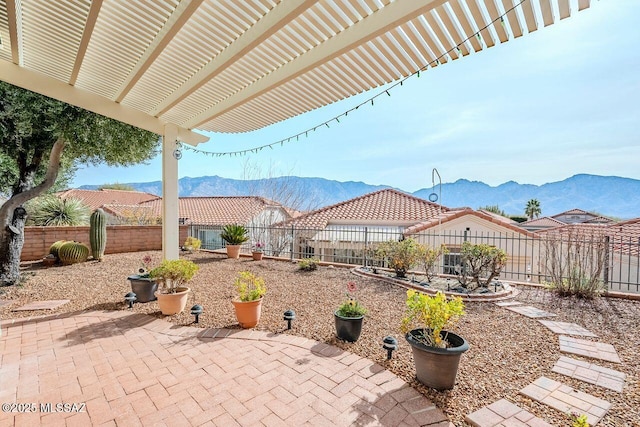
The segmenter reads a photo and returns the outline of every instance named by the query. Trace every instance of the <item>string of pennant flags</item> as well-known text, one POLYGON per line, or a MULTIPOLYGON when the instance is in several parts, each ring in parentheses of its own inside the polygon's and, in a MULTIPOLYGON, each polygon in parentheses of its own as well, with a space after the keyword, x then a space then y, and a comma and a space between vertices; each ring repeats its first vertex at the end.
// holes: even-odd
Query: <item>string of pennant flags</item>
POLYGON ((309 134, 323 128, 330 128, 330 124, 334 122, 339 124, 341 118, 345 118, 351 113, 366 105, 374 106, 375 100, 383 95, 391 96, 391 90, 403 85, 405 81, 413 77, 420 78, 420 73, 435 65, 440 65, 440 60, 449 54, 454 51, 461 53, 460 45, 461 46, 476 36, 482 44, 482 37, 480 33, 499 21, 503 27, 505 23, 504 17, 528 0, 520 0, 519 2, 476 32, 419 69, 412 73, 385 89, 377 93, 351 108, 325 121, 296 134, 287 137, 270 143, 251 148, 234 151, 224 152, 213 152, 198 149, 189 145, 179 144, 179 148, 213 157, 232 156, 241 156, 251 154, 256 154, 265 149, 272 149, 278 146, 282 146, 286 143, 295 142, 299 141, 301 137, 307 138, 309 134))

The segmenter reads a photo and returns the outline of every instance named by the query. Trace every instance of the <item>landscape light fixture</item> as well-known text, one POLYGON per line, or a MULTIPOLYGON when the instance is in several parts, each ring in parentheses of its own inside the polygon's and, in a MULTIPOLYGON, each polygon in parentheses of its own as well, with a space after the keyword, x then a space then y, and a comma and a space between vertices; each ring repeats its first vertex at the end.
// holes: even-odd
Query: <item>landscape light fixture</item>
POLYGON ((203 308, 201 305, 197 304, 191 308, 191 314, 196 317, 195 318, 194 323, 197 324, 199 323, 199 315, 203 313, 203 308))
POLYGON ((287 329, 290 330, 291 328, 292 321, 296 318, 295 312, 293 310, 289 309, 284 312, 284 317, 283 319, 287 321, 287 329))
POLYGON ((137 299, 137 295, 135 294, 136 293, 130 292, 125 295, 125 300, 128 304, 128 308, 131 309, 133 308, 133 304, 136 299, 137 299))
POLYGON ((392 357, 392 352, 398 348, 398 344, 396 339, 392 336, 386 336, 383 340, 383 344, 382 348, 386 350, 387 350, 387 360, 390 360, 392 357))

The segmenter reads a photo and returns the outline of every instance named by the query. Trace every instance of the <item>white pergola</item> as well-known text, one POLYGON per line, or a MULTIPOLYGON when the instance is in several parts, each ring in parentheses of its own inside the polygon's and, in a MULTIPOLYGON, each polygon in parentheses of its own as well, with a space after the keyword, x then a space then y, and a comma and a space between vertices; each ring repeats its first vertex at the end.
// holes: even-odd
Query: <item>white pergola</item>
POLYGON ((424 70, 438 66, 537 30, 590 6, 589 0, 200 0, 9 0, 0 2, 0 78, 4 81, 162 135, 163 169, 163 253, 166 259, 178 258, 178 165, 172 154, 178 140, 195 146, 209 138, 194 131, 243 132, 255 130, 424 70))

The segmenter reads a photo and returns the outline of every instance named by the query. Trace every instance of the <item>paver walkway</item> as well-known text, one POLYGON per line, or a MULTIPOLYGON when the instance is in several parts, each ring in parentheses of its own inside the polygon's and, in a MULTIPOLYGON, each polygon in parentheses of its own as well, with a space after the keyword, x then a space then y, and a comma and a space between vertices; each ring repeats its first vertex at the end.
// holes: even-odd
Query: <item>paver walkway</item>
POLYGON ((541 377, 520 391, 521 394, 552 407, 564 413, 571 413, 586 414, 588 423, 593 426, 600 421, 611 407, 611 403, 583 392, 574 389, 564 384, 545 377, 541 377))
POLYGON ((531 413, 504 399, 501 399, 466 416, 465 421, 473 426, 478 427, 513 426, 530 427, 552 427, 552 425, 541 419, 536 417, 531 413))
POLYGON ((48 300, 46 301, 34 301, 19 307, 13 309, 13 311, 24 311, 45 310, 53 310, 56 308, 69 302, 71 300, 48 300))
POLYGON ((597 335, 591 332, 585 328, 575 323, 563 322, 552 321, 544 320, 537 320, 542 324, 548 328, 553 332, 557 334, 572 335, 584 336, 589 337, 597 337, 597 335))
POLYGON ((622 363, 617 352, 613 346, 609 344, 579 339, 562 335, 559 336, 560 350, 562 352, 576 354, 591 358, 599 359, 616 363, 622 363))
POLYGON ((505 306, 504 308, 523 315, 530 318, 553 317, 557 314, 550 313, 532 306, 512 305, 513 306, 505 306))
POLYGON ((171 425, 210 426, 262 425, 269 426, 332 425, 420 425, 451 426, 444 414, 427 399, 395 375, 369 360, 329 345, 299 337, 248 330, 204 329, 177 326, 149 316, 122 311, 97 312, 96 311, 2 322, 3 335, 0 339, 0 402, 20 404, 2 408, 15 412, 0 412, 0 425, 101 425, 108 426, 171 425), (77 406, 55 406, 62 402, 77 406))
POLYGON ((626 374, 618 371, 597 365, 567 357, 561 356, 552 369, 552 371, 564 375, 619 392, 623 390, 626 374))
POLYGON ((515 306, 522 305, 522 303, 517 301, 505 301, 501 302, 496 302, 495 305, 502 307, 515 306))

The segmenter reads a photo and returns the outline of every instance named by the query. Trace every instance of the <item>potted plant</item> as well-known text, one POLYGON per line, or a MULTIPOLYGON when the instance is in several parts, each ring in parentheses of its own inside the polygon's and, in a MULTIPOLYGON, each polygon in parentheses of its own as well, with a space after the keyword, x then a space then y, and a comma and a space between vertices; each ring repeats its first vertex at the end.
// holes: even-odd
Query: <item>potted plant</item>
POLYGON ((159 266, 150 271, 150 277, 158 282, 160 287, 155 294, 157 298, 160 309, 164 315, 173 315, 182 312, 186 306, 189 288, 185 286, 188 281, 191 280, 199 268, 194 262, 182 259, 176 260, 163 260, 159 266))
POLYGON ((221 237, 226 243, 227 254, 228 258, 239 258, 239 253, 241 245, 248 240, 248 233, 247 228, 243 226, 238 224, 229 224, 224 226, 221 234, 221 237))
POLYGON ((258 241, 253 244, 252 253, 253 260, 257 261, 262 260, 263 254, 263 249, 265 245, 263 242, 258 241))
POLYGON ((417 379, 424 384, 438 390, 445 390, 453 388, 461 355, 468 350, 469 346, 465 339, 444 329, 465 314, 463 300, 459 297, 448 300, 442 291, 433 296, 408 289, 406 302, 407 308, 402 323, 402 330, 406 333, 405 338, 412 347, 417 379), (410 329, 416 323, 421 324, 418 329, 410 329))
POLYGON ((345 341, 354 342, 358 339, 361 333, 363 318, 367 311, 357 300, 353 295, 357 290, 357 286, 355 282, 349 282, 347 285, 347 298, 334 313, 336 333, 337 337, 345 341))
POLYGON ((261 311, 262 298, 266 291, 265 283, 263 278, 259 277, 248 271, 241 271, 235 281, 235 287, 238 293, 238 297, 232 301, 235 309, 236 315, 239 325, 243 328, 251 328, 257 325, 260 319, 261 311))
POLYGON ((150 277, 149 271, 152 260, 151 255, 145 255, 142 260, 142 265, 138 270, 137 274, 131 275, 127 277, 131 285, 132 292, 136 294, 136 302, 145 303, 151 301, 156 300, 155 292, 157 291, 158 287, 157 281, 151 278, 150 277))

